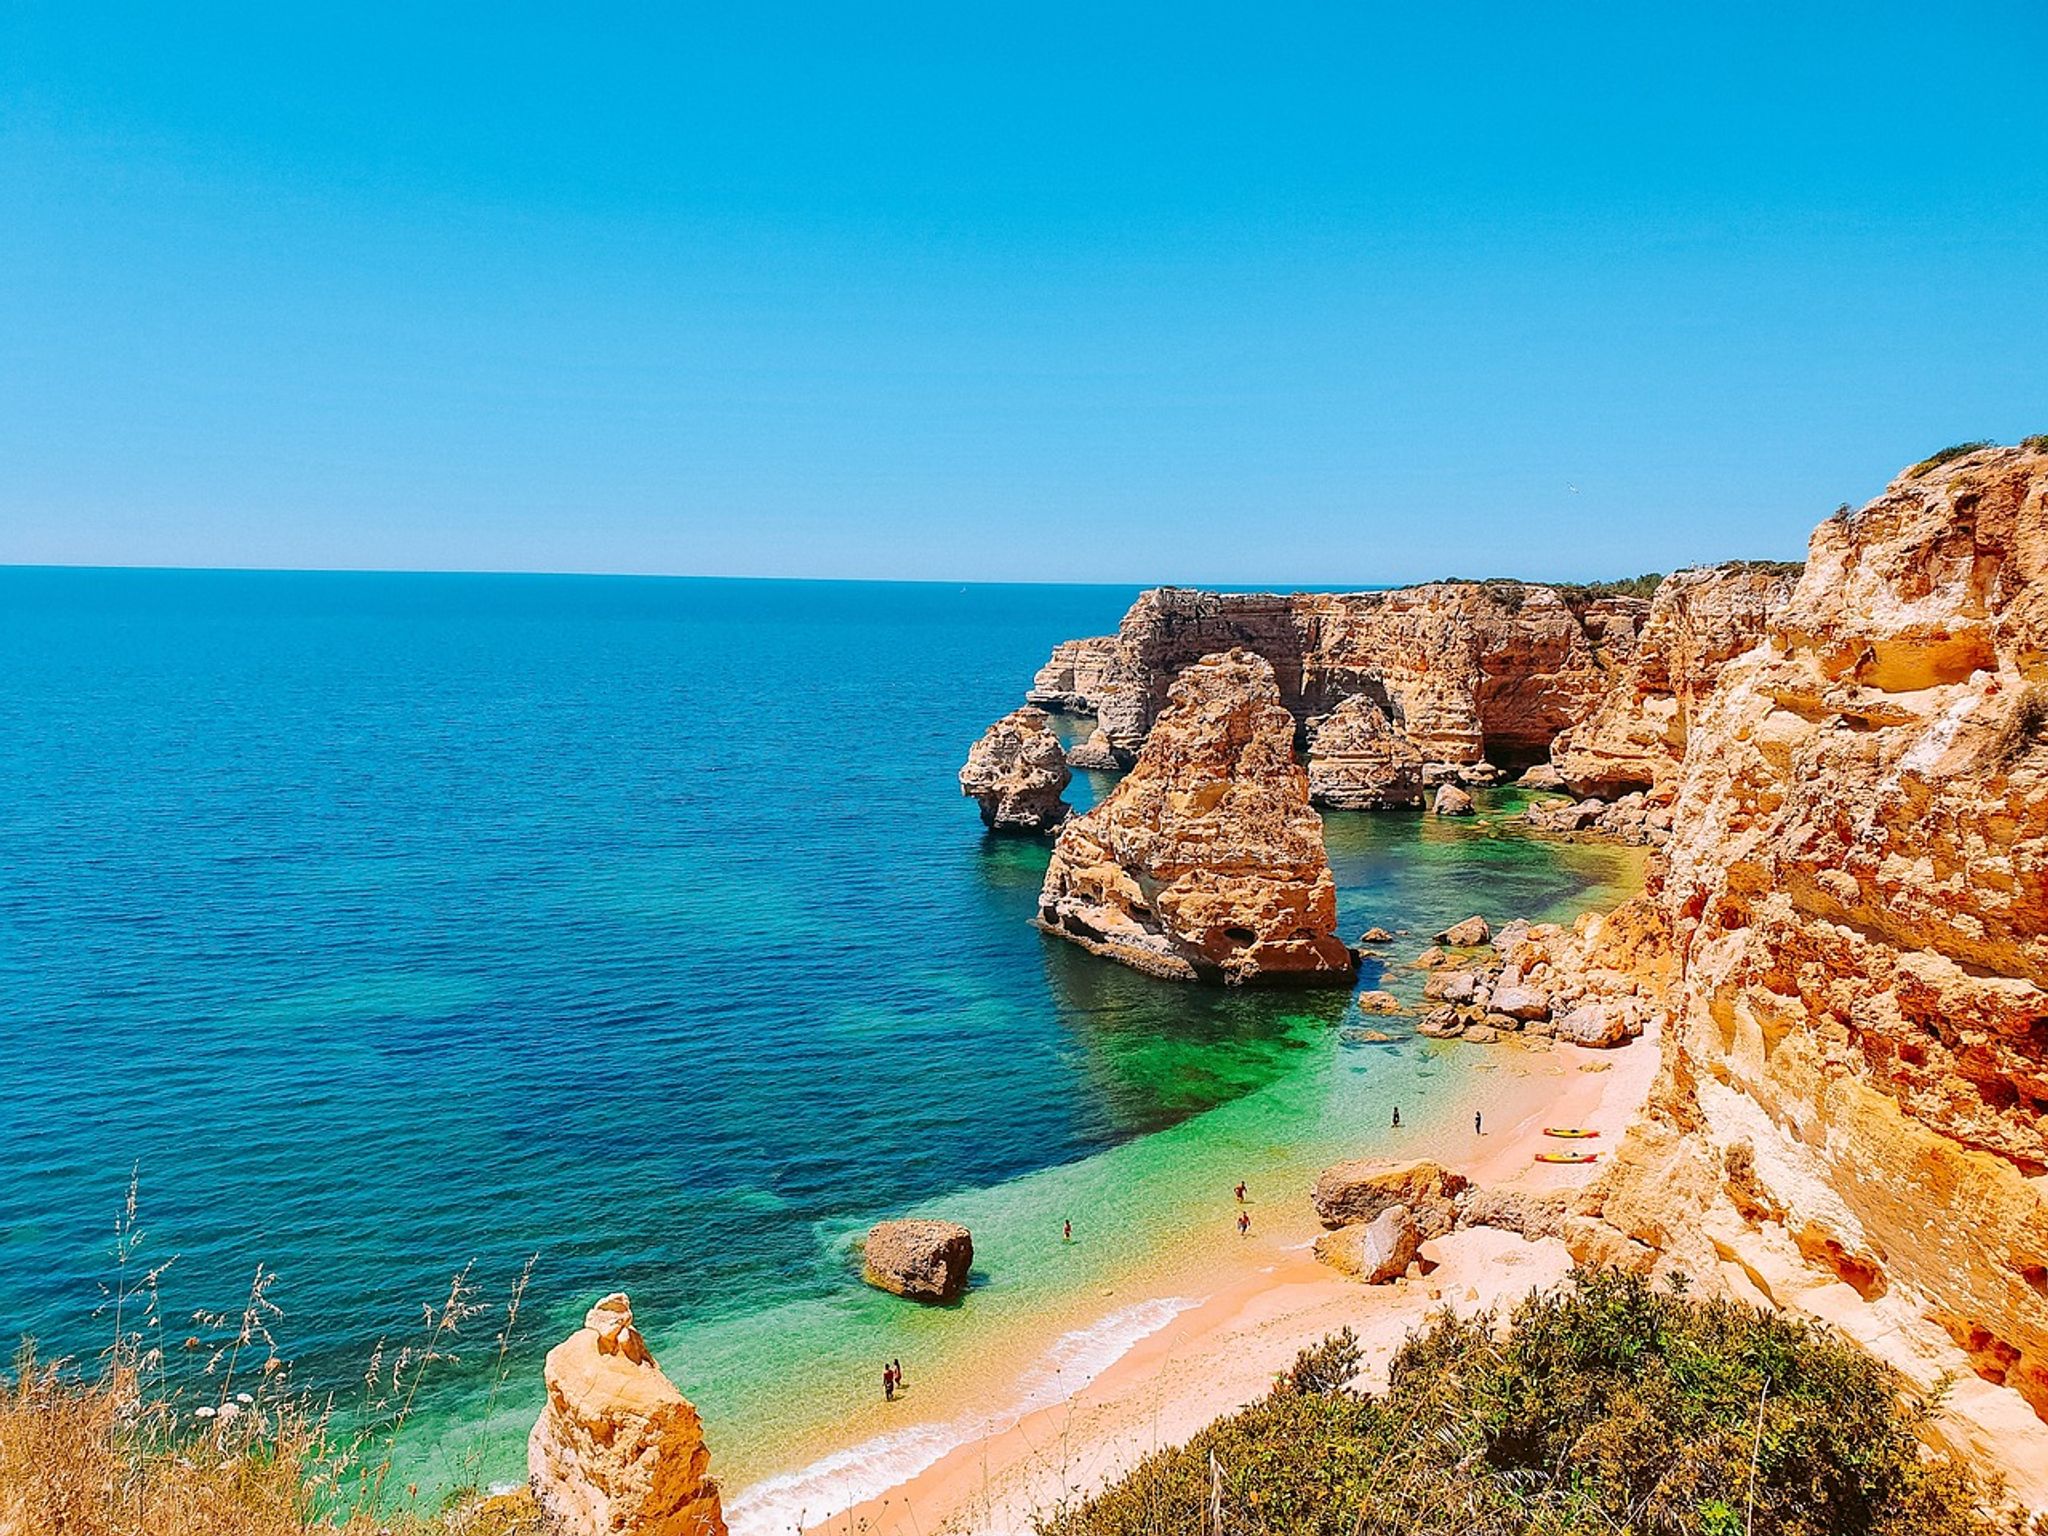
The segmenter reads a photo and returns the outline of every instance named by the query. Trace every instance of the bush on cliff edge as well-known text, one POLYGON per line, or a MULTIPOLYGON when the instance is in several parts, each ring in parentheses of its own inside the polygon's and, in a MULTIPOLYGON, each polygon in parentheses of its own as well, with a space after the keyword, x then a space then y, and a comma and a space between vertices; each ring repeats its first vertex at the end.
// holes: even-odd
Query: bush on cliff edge
POLYGON ((1995 1494, 1955 1461, 1929 1454, 1915 1432, 1933 1408, 1906 1398, 1898 1375, 1818 1327, 1735 1303, 1694 1301, 1631 1274, 1580 1271, 1563 1288, 1522 1302, 1502 1330, 1490 1313, 1464 1322, 1444 1311, 1398 1351, 1385 1393, 1370 1397, 1351 1389, 1359 1355, 1348 1330, 1303 1353, 1267 1398, 1210 1426, 1183 1447, 1154 1454, 1103 1494, 1041 1520, 1040 1536, 1141 1536, 1209 1531, 1327 1536, 1730 1536, 1980 1536, 2024 1527, 1986 1512, 1995 1494))

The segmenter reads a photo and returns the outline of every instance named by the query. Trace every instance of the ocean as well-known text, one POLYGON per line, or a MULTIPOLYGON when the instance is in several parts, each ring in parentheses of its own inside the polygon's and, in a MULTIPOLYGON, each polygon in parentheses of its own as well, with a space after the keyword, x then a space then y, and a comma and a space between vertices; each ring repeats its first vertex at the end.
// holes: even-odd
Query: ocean
MULTIPOLYGON (((129 1272, 160 1263, 161 1327, 173 1374, 202 1372, 214 1340, 264 1265, 289 1380, 350 1410, 376 1342, 403 1343, 465 1265, 481 1304, 400 1436, 400 1467, 422 1496, 522 1477, 524 1432, 540 1406, 539 1358, 602 1292, 624 1288, 668 1371, 699 1405, 728 1490, 754 1489, 757 1529, 821 1513, 803 1469, 888 1430, 870 1399, 892 1353, 969 1402, 995 1355, 1110 1347, 1134 1275, 1205 1228, 1216 1192, 1241 1176, 1275 1189, 1330 1151, 1369 1152, 1391 1102, 1425 1115, 1487 1091, 1471 1048, 1362 1040, 1345 993, 1211 991, 1143 978, 1030 928, 1045 846, 986 835, 954 775, 982 727, 1014 706, 1056 640, 1113 630, 1132 588, 517 576, 0 569, 0 1326, 88 1365, 109 1340, 114 1230, 133 1173, 145 1239, 129 1272), (960 1307, 928 1312, 860 1285, 851 1242, 874 1218, 913 1211, 960 1217, 976 1230, 977 1283, 960 1307), (499 1363, 504 1304, 529 1259, 532 1279, 499 1363)), ((1398 813, 1325 818, 1347 937, 1375 923, 1421 935, 1463 915, 1565 917, 1632 887, 1639 854, 1522 835, 1506 790, 1471 824, 1398 813)), ((1111 780, 1079 775, 1071 798, 1087 805, 1111 780)))

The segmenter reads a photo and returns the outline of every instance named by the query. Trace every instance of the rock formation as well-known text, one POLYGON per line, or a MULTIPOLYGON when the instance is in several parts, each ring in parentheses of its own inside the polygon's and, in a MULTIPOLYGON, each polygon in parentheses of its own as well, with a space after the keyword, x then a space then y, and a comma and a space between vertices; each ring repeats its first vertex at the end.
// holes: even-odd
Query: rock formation
MULTIPOLYGON (((1273 670, 1281 702, 1303 724, 1328 725, 1346 701, 1359 698, 1378 708, 1403 759, 1411 748, 1425 763, 1476 766, 1488 750, 1545 751, 1558 732, 1588 716, 1630 654, 1649 604, 1635 597, 1583 599, 1552 587, 1512 582, 1451 582, 1369 593, 1223 594, 1162 587, 1143 594, 1126 614, 1117 635, 1062 643, 1037 677, 1028 698, 1037 705, 1096 716, 1113 748, 1128 758, 1140 749, 1180 670, 1209 654, 1240 647, 1265 658, 1273 670)), ((1324 754, 1335 765, 1351 752, 1350 721, 1340 719, 1324 754)), ((1335 793, 1354 794, 1341 765, 1329 769, 1335 793)), ((1375 764, 1382 749, 1375 744, 1366 755, 1375 764)))
POLYGON ((1789 598, 1800 567, 1759 562, 1744 562, 1676 572, 1659 583, 1630 659, 1587 717, 1566 727, 1551 746, 1551 761, 1563 785, 1576 796, 1612 799, 1632 791, 1668 791, 1676 777, 1695 711, 1712 689, 1724 664, 1752 648, 1763 636, 1768 616, 1789 598))
POLYGON ((1313 1244, 1316 1259, 1369 1285, 1385 1284, 1401 1277, 1418 1257, 1422 1236, 1414 1217, 1405 1205, 1393 1204, 1374 1217, 1326 1233, 1313 1244))
POLYGON ((1318 804, 1338 809, 1378 809, 1421 806, 1425 800, 1422 753, 1392 719, 1385 707, 1361 693, 1341 701, 1328 715, 1317 717, 1309 723, 1308 773, 1311 798, 1318 804))
POLYGON ((966 1291, 974 1253, 970 1230, 956 1223, 927 1219, 905 1219, 880 1222, 870 1229, 863 1250, 863 1277, 869 1285, 916 1301, 949 1304, 966 1291))
POLYGON ((1354 958, 1336 934, 1335 890, 1318 817, 1308 802, 1307 776, 1293 756, 1293 719, 1281 705, 1273 671, 1262 659, 1241 649, 1205 658, 1183 672, 1130 772, 1098 807, 1067 822, 1056 842, 1038 904, 1043 929, 1157 976, 1232 982, 1310 981, 1349 982, 1354 958))
POLYGON ((1661 1071, 1645 1124, 1632 1131, 1571 1239, 1581 1257, 1680 1269, 1732 1291, 1826 1317, 1923 1385, 1949 1370, 1964 1372, 1933 1432, 2003 1463, 2037 1505, 2048 1497, 2048 989, 2048 438, 1965 453, 1906 472, 1872 503, 1821 525, 1795 590, 1771 611, 1764 642, 1722 665, 1713 693, 1690 707, 1666 872, 1651 887, 1674 953, 1661 1071))
POLYGON ((1422 1237, 1442 1236, 1457 1224, 1457 1201, 1470 1185, 1465 1176, 1426 1159, 1402 1163, 1355 1161, 1336 1164, 1322 1171, 1314 1182, 1310 1199, 1320 1221, 1329 1229, 1369 1222, 1396 1205, 1407 1209, 1422 1237))
POLYGON ((543 1371, 548 1400, 528 1440, 529 1487, 550 1525, 565 1536, 725 1536, 720 1491, 708 1472, 709 1457, 697 1412, 657 1367, 635 1325, 627 1296, 615 1292, 591 1307, 581 1328, 548 1353, 543 1371))
POLYGON ((1085 740, 1067 752, 1067 763, 1074 769, 1093 771, 1119 771, 1126 765, 1124 760, 1116 751, 1105 730, 1098 725, 1085 740))
POLYGON ((1026 705, 994 723, 973 746, 959 775, 962 794, 977 800, 984 823, 993 830, 1037 833, 1054 829, 1066 818, 1069 808, 1062 796, 1071 779, 1067 756, 1043 709, 1026 705))
POLYGON ((1476 807, 1472 796, 1455 784, 1445 783, 1439 787, 1431 804, 1431 811, 1438 816, 1465 816, 1475 814, 1476 807))

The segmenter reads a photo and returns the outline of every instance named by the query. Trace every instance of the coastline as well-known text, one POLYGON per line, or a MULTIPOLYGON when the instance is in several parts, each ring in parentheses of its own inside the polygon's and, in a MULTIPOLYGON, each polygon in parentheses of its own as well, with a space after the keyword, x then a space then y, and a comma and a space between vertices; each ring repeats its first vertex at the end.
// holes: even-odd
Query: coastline
MULTIPOLYGON (((974 1410, 951 1415, 922 1414, 912 1393, 902 1423, 831 1449, 799 1468, 735 1491, 727 1511, 735 1536, 784 1536, 797 1531, 925 1536, 940 1529, 995 1533, 1028 1531, 1033 1514, 1098 1490, 1156 1448, 1180 1442, 1215 1418, 1259 1396, 1299 1349, 1346 1325, 1357 1331, 1365 1354, 1364 1384, 1378 1385, 1402 1340, 1434 1309, 1447 1305, 1462 1311, 1505 1305, 1564 1276, 1571 1264, 1562 1244, 1475 1227, 1424 1244, 1430 1273, 1382 1287, 1364 1287, 1316 1263, 1309 1251, 1320 1230, 1302 1186, 1254 1196, 1254 1233, 1193 1268, 1177 1253, 1109 1294, 1047 1348, 1023 1354, 974 1410)), ((1481 1137, 1459 1124, 1414 1134, 1409 1145, 1389 1145, 1382 1127, 1360 1135, 1361 1149, 1389 1159, 1431 1156, 1492 1187, 1553 1191, 1587 1184, 1601 1166, 1535 1165, 1543 1124, 1582 1124, 1601 1131, 1600 1148, 1611 1153, 1646 1095, 1659 1061, 1654 1031, 1617 1052, 1553 1046, 1559 1073, 1503 1074, 1496 1087, 1481 1076, 1492 1054, 1518 1046, 1450 1047, 1484 1055, 1472 1063, 1492 1124, 1481 1137)))

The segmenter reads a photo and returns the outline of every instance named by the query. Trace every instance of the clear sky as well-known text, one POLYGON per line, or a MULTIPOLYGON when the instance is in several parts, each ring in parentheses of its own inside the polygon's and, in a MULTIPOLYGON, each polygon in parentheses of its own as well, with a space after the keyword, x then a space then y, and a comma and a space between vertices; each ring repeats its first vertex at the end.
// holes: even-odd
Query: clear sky
POLYGON ((0 561, 1333 584, 1462 575, 1605 576, 1735 556, 1796 557, 1816 520, 1949 441, 2048 432, 2048 6, 1507 4, 587 6, 97 4, 0 0, 0 561))

